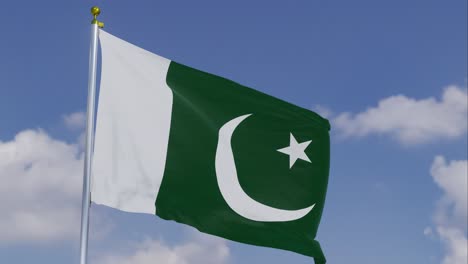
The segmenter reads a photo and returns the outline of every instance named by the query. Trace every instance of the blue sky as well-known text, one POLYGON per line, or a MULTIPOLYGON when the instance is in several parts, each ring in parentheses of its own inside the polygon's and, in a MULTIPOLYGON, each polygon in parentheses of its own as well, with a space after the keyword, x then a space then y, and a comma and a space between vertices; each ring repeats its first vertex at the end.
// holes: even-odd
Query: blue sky
MULTIPOLYGON (((212 1, 10 1, 2 4, 0 54, 0 199, 0 263, 78 263, 79 206, 81 191, 81 152, 82 114, 86 105, 90 16, 89 7, 100 5, 106 31, 150 51, 190 66, 228 78, 301 106, 327 115, 332 124, 332 149, 329 191, 318 238, 330 263, 437 263, 452 264, 466 263, 466 252, 458 247, 466 244, 466 187, 467 133, 467 2, 463 0, 443 1, 427 0, 395 1, 237 1, 229 3, 212 1)), ((93 206, 90 242, 91 263, 129 263, 146 264, 151 259, 171 264, 232 263, 312 263, 312 259, 288 252, 243 245, 198 234, 190 228, 161 220, 153 216, 125 213, 99 206, 93 206)))

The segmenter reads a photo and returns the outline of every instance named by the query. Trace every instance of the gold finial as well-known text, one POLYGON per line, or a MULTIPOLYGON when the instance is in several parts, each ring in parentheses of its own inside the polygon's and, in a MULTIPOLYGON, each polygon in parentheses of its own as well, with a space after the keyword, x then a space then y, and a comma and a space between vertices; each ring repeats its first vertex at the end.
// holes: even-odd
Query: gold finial
POLYGON ((92 24, 97 24, 99 28, 103 28, 104 27, 104 23, 97 20, 97 17, 100 13, 101 12, 99 7, 95 6, 94 5, 91 9, 91 14, 93 15, 93 19, 91 23, 92 24))

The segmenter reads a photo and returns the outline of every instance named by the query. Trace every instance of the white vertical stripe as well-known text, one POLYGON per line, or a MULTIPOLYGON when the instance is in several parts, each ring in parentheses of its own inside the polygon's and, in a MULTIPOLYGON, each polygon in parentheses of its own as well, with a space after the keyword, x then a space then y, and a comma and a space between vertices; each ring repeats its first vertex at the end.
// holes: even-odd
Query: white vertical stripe
POLYGON ((101 30, 100 37, 102 56, 102 70, 96 129, 92 174, 91 198, 93 202, 116 208, 125 211, 155 214, 155 202, 163 177, 168 145, 173 97, 172 92, 165 82, 169 66, 170 60, 158 56, 115 37, 101 30))

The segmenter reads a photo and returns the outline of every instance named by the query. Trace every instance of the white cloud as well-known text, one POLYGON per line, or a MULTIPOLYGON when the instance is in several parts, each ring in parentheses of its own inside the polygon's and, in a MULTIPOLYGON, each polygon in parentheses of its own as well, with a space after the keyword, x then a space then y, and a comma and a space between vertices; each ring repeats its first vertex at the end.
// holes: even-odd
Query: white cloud
POLYGON ((100 258, 96 263, 101 264, 151 264, 155 263, 174 264, 219 264, 228 263, 230 253, 225 241, 221 239, 199 234, 189 241, 179 245, 174 246, 170 246, 161 241, 155 240, 147 240, 139 244, 134 246, 134 252, 126 255, 116 255, 114 252, 109 255, 100 258))
POLYGON ((467 188, 468 182, 468 161, 466 160, 447 162, 443 156, 437 156, 434 160, 431 169, 431 174, 435 182, 443 191, 443 195, 439 201, 434 215, 434 219, 438 236, 444 244, 446 249, 446 254, 443 260, 442 264, 466 264, 468 260, 467 219, 467 209, 468 192, 467 188))
POLYGON ((426 227, 423 232, 424 235, 428 237, 432 237, 433 235, 433 233, 432 228, 428 227, 426 227))
POLYGON ((468 250, 467 245, 468 247, 466 232, 466 230, 464 234, 461 229, 457 228, 451 228, 439 227, 437 231, 442 241, 445 245, 446 249, 446 254, 443 260, 442 259, 442 264, 464 264, 468 263, 467 250, 468 250))
POLYGON ((79 205, 81 190, 82 159, 78 146, 50 138, 43 130, 27 130, 17 134, 13 140, 5 142, 0 142, 0 200, 4 201, 0 205, 0 243, 6 242, 10 243, 15 242, 34 241, 42 243, 45 241, 65 239, 78 234, 80 217, 79 205))
POLYGON ((466 133, 467 129, 467 122, 468 100, 466 88, 454 86, 450 86, 445 88, 441 99, 429 98, 418 100, 401 95, 391 96, 380 101, 376 107, 369 108, 365 111, 356 114, 348 113, 343 113, 334 118, 333 125, 345 136, 354 136, 358 137, 373 134, 386 134, 394 137, 404 144, 413 144, 422 143, 439 139, 448 139, 460 137, 466 133))
POLYGON ((333 111, 330 109, 324 106, 320 105, 317 105, 312 109, 316 112, 323 117, 328 119, 332 117, 333 115, 333 111))
POLYGON ((81 112, 76 112, 66 115, 64 115, 63 118, 64 124, 65 124, 67 128, 74 130, 81 130, 85 128, 86 124, 86 117, 85 113, 81 112))

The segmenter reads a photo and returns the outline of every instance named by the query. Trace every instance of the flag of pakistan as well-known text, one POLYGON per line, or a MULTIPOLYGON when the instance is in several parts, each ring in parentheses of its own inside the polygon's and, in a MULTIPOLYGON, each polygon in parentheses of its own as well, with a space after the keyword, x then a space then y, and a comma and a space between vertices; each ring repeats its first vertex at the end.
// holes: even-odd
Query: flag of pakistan
POLYGON ((102 72, 97 117, 91 194, 93 202, 130 212, 155 214, 164 219, 172 220, 192 226, 203 232, 244 243, 288 250, 314 257, 317 264, 326 262, 319 244, 315 239, 324 205, 329 171, 329 121, 312 112, 217 76, 196 70, 158 56, 119 39, 101 30, 100 37, 102 52, 102 72))

